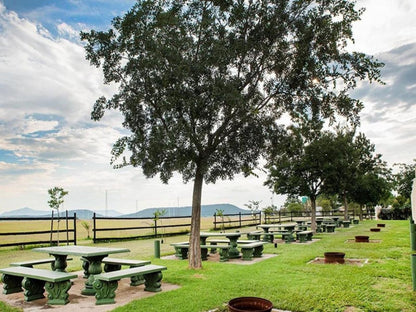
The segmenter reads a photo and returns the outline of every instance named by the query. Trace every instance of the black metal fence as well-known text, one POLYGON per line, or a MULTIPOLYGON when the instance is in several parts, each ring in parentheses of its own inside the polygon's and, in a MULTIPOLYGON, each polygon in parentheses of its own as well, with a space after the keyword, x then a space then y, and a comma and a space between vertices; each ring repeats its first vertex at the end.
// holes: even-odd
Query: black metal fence
POLYGON ((63 243, 67 244, 72 243, 76 245, 77 240, 76 229, 76 214, 68 217, 67 212, 65 217, 40 217, 20 218, 16 217, 10 218, 0 218, 0 235, 1 239, 0 243, 0 247, 22 246, 31 245, 45 245, 43 244, 56 245, 59 243, 63 243), (22 228, 22 231, 10 231, 6 223, 10 223, 14 221, 18 221, 20 226, 13 225, 13 229, 22 228), (65 228, 59 229, 55 229, 53 226, 53 221, 59 222, 64 221, 65 228), (44 221, 44 224, 40 226, 46 229, 44 230, 37 230, 39 227, 39 222, 44 221), (63 235, 62 239, 58 239, 58 235, 63 235), (33 227, 34 231, 27 231, 33 227), (50 221, 50 227, 47 225, 50 221))

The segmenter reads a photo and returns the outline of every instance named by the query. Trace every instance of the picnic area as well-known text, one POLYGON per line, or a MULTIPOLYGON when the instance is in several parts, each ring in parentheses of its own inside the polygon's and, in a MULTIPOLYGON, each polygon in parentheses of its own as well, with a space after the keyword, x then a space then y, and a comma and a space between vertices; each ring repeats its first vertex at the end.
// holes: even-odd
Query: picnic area
POLYGON ((67 311, 75 309, 94 309, 101 311, 227 311, 227 302, 234 298, 245 296, 261 297, 271 301, 276 311, 414 311, 415 301, 412 285, 408 221, 385 221, 379 232, 372 232, 371 228, 377 228, 379 221, 366 220, 356 224, 352 224, 347 228, 338 226, 334 232, 322 232, 314 234, 312 242, 286 241, 279 236, 273 242, 263 242, 261 255, 246 258, 240 248, 254 242, 246 242, 248 233, 264 231, 264 227, 245 227, 223 233, 208 231, 202 234, 207 253, 202 270, 190 270, 187 259, 178 258, 174 245, 188 241, 188 235, 165 237, 160 245, 160 258, 155 257, 153 239, 93 244, 87 240, 80 240, 77 246, 43 247, 19 249, 4 249, 0 251, 0 269, 31 269, 38 272, 23 270, 16 275, 52 272, 51 263, 66 263, 56 273, 66 274, 66 281, 73 281, 67 293, 65 304, 53 304, 54 297, 41 298, 26 302, 24 293, 2 294, 0 298, 0 310, 5 311, 67 311), (146 292, 146 284, 133 285, 134 279, 145 267, 157 270, 160 289, 156 287, 146 292), (103 286, 89 288, 88 271, 108 286, 99 300, 87 292, 96 290, 103 286), (220 245, 229 246, 228 241, 235 241, 239 255, 226 261, 220 261, 220 245), (345 253, 345 264, 330 264, 321 261, 328 250, 345 253), (370 238, 368 243, 356 243, 353 237, 366 234, 370 238), (37 264, 36 260, 47 257, 51 253, 51 261, 37 264), (26 262, 36 263, 30 268, 26 262), (116 283, 116 288, 112 294, 111 289, 116 283), (218 248, 213 254, 211 247, 218 248), (114 268, 105 268, 106 263, 114 268), (91 267, 84 263, 94 263, 91 267))

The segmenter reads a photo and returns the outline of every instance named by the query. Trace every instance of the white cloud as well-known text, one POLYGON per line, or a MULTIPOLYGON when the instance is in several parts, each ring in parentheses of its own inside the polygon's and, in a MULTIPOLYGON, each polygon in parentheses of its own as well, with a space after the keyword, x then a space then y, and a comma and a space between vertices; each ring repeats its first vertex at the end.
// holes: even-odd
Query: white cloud
POLYGON ((374 54, 390 50, 394 48, 414 41, 414 35, 416 32, 416 1, 412 0, 357 0, 357 8, 363 7, 367 9, 362 16, 361 21, 356 22, 353 27, 355 42, 354 49, 360 51, 370 54, 374 54))

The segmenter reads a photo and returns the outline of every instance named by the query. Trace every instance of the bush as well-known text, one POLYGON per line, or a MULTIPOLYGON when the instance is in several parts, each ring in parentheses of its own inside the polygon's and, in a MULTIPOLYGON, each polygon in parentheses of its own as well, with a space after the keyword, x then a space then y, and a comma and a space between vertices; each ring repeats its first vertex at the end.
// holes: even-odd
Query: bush
POLYGON ((381 210, 379 214, 379 218, 383 220, 404 220, 408 219, 411 215, 411 210, 410 203, 406 205, 401 207, 385 208, 381 209, 381 210))

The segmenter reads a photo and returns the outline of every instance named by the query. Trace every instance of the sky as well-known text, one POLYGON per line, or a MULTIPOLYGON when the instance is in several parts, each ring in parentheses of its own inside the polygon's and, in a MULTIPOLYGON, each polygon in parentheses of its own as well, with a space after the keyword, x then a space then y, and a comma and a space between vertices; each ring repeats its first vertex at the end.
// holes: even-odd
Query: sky
MULTIPOLYGON (((112 144, 126 132, 121 126, 122 118, 117 112, 107 113, 100 122, 90 121, 90 114, 95 100, 102 95, 110 96, 115 90, 113 86, 104 85, 101 71, 89 65, 85 58, 85 52, 79 38, 79 30, 105 30, 109 28, 111 19, 124 13, 135 3, 131 0, 0 0, 0 213, 25 207, 40 210, 48 210, 48 189, 59 186, 70 192, 65 198, 64 209, 116 210, 125 214, 152 207, 190 206, 192 201, 192 183, 184 184, 180 176, 176 174, 166 186, 157 178, 146 179, 139 168, 127 167, 115 170, 110 164, 112 144)), ((361 131, 375 144, 376 150, 391 167, 395 163, 412 163, 416 156, 416 18, 416 0, 357 0, 357 7, 367 8, 360 21, 353 25, 355 42, 347 48, 375 56, 386 64, 381 75, 386 85, 360 83, 352 95, 362 101, 365 107, 361 113, 361 131)), ((202 204, 230 203, 242 208, 252 200, 261 201, 260 207, 283 204, 284 196, 274 195, 263 184, 266 175, 260 172, 258 178, 237 176, 231 181, 221 181, 203 186, 202 204)))

